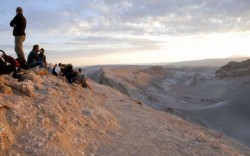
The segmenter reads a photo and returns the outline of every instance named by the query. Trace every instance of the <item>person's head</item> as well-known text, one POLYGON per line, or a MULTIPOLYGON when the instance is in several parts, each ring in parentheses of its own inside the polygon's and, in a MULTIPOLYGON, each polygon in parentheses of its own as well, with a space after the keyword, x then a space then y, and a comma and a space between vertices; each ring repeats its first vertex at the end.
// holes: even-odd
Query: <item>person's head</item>
POLYGON ((39 45, 33 45, 33 49, 32 50, 36 52, 40 51, 39 50, 39 45))
POLYGON ((18 14, 22 14, 23 13, 23 9, 21 7, 17 7, 16 10, 17 15, 18 14))
POLYGON ((78 72, 81 73, 82 69, 80 68, 79 67, 78 72))
POLYGON ((44 53, 45 51, 42 47, 40 50, 41 53, 44 53))
POLYGON ((60 68, 63 69, 65 69, 65 64, 62 64, 60 68))
POLYGON ((59 67, 63 66, 61 65, 63 64, 59 63, 59 67))

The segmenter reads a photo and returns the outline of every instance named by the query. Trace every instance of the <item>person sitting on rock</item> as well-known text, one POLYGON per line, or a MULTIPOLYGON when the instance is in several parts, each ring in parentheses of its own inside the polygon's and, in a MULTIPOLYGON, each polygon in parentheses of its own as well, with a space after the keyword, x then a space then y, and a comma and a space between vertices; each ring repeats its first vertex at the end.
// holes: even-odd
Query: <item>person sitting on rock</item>
POLYGON ((79 67, 78 71, 76 71, 74 70, 72 65, 70 64, 66 66, 65 69, 65 73, 64 73, 67 80, 70 84, 74 83, 81 84, 82 87, 87 88, 87 87, 90 88, 86 81, 87 79, 85 74, 83 74, 81 69, 79 67))
POLYGON ((75 82, 81 84, 81 86, 85 88, 89 87, 87 83, 87 78, 85 74, 81 72, 83 71, 82 70, 80 67, 76 73, 75 78, 75 82))
POLYGON ((66 75, 64 75, 65 71, 65 64, 61 64, 60 68, 62 76, 62 77, 66 75))
POLYGON ((61 75, 61 64, 60 62, 58 66, 56 63, 53 69, 52 74, 56 76, 61 75))
POLYGON ((74 74, 73 66, 70 64, 69 64, 65 66, 64 74, 67 80, 70 84, 74 82, 75 72, 74 74))
POLYGON ((46 57, 44 53, 45 53, 45 51, 42 47, 40 50, 39 56, 45 65, 47 66, 47 64, 46 57))
POLYGON ((42 60, 39 56, 38 51, 39 53, 39 45, 34 45, 32 50, 29 54, 28 56, 27 63, 29 67, 33 68, 37 66, 45 68, 46 67, 42 60))
POLYGON ((54 64, 53 68, 51 73, 56 76, 59 75, 55 72, 55 68, 57 67, 57 64, 54 64))
POLYGON ((12 77, 18 79, 18 81, 23 81, 25 78, 25 76, 19 73, 18 72, 18 68, 19 70, 20 66, 19 62, 12 57, 8 55, 7 56, 3 50, 0 50, 1 53, 2 51, 2 54, 0 56, 0 75, 4 74, 8 74, 13 73, 12 77))

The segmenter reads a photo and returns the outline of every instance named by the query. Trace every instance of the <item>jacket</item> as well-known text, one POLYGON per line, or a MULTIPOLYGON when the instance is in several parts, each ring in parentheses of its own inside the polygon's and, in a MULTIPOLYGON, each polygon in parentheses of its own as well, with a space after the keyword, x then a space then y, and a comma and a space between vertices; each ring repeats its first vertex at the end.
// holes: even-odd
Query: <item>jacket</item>
POLYGON ((29 65, 33 63, 34 62, 41 60, 41 59, 38 54, 38 53, 33 50, 29 53, 27 61, 28 66, 29 65))
POLYGON ((26 25, 26 18, 22 15, 24 14, 17 14, 10 23, 10 26, 13 27, 14 27, 13 31, 13 35, 15 36, 19 36, 26 35, 25 33, 26 25), (15 27, 14 26, 15 24, 15 27))

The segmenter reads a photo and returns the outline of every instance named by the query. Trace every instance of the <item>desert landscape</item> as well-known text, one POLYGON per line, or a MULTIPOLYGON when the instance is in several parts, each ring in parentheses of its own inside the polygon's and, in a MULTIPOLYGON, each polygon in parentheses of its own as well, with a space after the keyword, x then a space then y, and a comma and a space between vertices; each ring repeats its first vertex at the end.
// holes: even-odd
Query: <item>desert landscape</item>
POLYGON ((77 84, 68 84, 65 79, 56 77, 38 69, 33 69, 27 73, 26 81, 20 82, 8 75, 0 76, 0 89, 1 93, 0 112, 0 145, 1 155, 121 155, 239 155, 249 155, 249 139, 246 134, 249 129, 248 119, 247 92, 240 94, 248 85, 248 75, 237 77, 217 78, 214 72, 214 68, 172 68, 156 66, 110 66, 108 67, 89 67, 89 77, 88 82, 91 88, 85 89, 77 84))
POLYGON ((249 42, 250 38, 250 1, 244 0, 148 0, 144 1, 134 0, 124 0, 120 1, 110 0, 76 0, 72 1, 66 0, 29 1, 21 0, 1 0, 0 13, 0 156, 250 156, 250 46, 249 42))
POLYGON ((221 68, 212 66, 208 67, 185 67, 151 66, 110 66, 98 68, 90 70, 89 76, 98 83, 106 85, 118 90, 127 95, 141 101, 151 107, 157 110, 168 112, 175 114, 194 123, 197 123, 208 128, 215 130, 235 139, 248 146, 250 146, 250 138, 247 133, 250 131, 249 116, 250 109, 249 105, 250 75, 250 60, 240 62, 231 62, 221 68))

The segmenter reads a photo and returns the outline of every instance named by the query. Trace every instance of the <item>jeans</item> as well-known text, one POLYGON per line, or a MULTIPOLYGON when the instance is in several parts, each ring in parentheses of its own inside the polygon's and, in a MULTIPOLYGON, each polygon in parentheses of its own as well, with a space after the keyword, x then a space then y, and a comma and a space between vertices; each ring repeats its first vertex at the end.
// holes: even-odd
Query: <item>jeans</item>
POLYGON ((42 67, 46 68, 46 67, 43 62, 44 61, 38 60, 40 61, 36 61, 30 64, 29 66, 32 68, 36 66, 40 66, 40 69, 42 67))
POLYGON ((22 60, 26 60, 24 54, 23 47, 23 43, 25 40, 26 36, 24 35, 20 36, 15 36, 15 51, 17 55, 18 58, 22 60))

